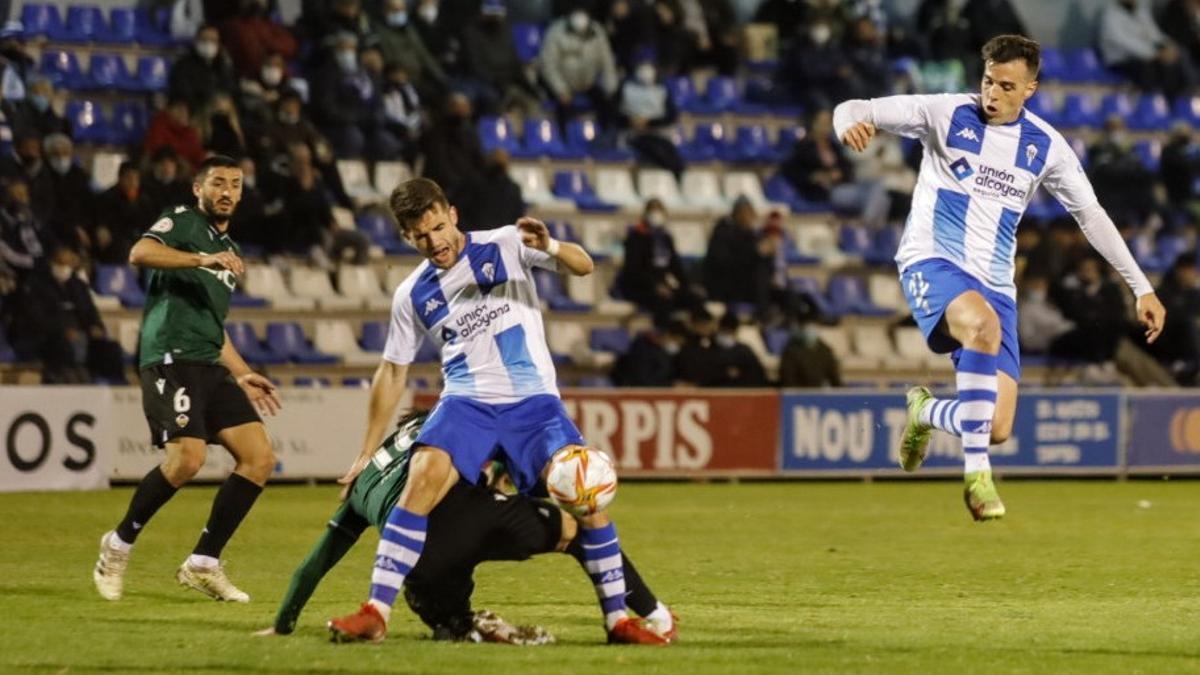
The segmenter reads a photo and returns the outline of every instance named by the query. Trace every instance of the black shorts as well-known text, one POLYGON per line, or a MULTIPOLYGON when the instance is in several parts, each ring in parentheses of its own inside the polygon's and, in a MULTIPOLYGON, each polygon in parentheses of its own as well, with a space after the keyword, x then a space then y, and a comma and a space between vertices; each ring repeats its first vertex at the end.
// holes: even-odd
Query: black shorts
POLYGON ((523 497, 502 495, 481 487, 461 482, 452 488, 429 516, 427 539, 419 561, 404 583, 404 595, 411 609, 438 634, 443 634, 450 639, 461 638, 470 628, 470 598, 474 588, 472 576, 476 566, 484 561, 529 559, 532 555, 554 551, 562 534, 561 512, 554 506, 523 497))
POLYGON ((225 367, 217 364, 178 363, 160 364, 142 369, 140 374, 143 400, 143 409, 149 426, 151 443, 159 448, 177 437, 201 438, 210 443, 217 443, 217 434, 222 430, 252 422, 262 422, 260 417, 244 392, 225 367))

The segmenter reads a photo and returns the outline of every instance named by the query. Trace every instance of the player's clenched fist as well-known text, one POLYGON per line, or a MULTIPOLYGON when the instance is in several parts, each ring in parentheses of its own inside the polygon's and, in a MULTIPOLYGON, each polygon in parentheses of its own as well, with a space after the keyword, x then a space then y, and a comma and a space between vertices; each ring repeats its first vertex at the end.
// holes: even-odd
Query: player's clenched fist
POLYGON ((540 250, 546 250, 549 244, 551 238, 547 227, 542 221, 529 217, 523 217, 518 220, 516 224, 521 233, 522 241, 526 246, 540 250))
POLYGON ((876 132, 876 128, 873 124, 866 122, 858 122, 851 127, 843 136, 841 140, 845 145, 858 152, 864 151, 876 132))
POLYGON ((231 271, 237 276, 242 276, 244 272, 244 263, 237 255, 229 251, 222 251, 215 253, 201 255, 200 267, 218 267, 231 271))

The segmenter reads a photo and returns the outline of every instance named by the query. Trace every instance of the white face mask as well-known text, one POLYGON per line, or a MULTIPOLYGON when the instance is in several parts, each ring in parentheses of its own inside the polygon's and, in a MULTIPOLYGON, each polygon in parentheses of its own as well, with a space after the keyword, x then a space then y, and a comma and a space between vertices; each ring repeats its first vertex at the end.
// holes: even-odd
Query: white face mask
POLYGON ((335 58, 337 63, 344 71, 351 72, 355 70, 357 65, 357 56, 355 52, 349 51, 340 51, 336 53, 335 58))
POLYGON ((580 9, 571 14, 569 20, 570 26, 575 32, 580 33, 584 32, 588 27, 590 20, 588 14, 580 9))
POLYGON ((261 73, 262 81, 269 86, 274 87, 278 85, 282 81, 283 73, 282 68, 275 66, 263 66, 261 73))
POLYGON ((650 64, 642 64, 637 67, 635 74, 636 79, 641 83, 645 85, 651 85, 655 83, 656 79, 656 68, 650 64))
POLYGON ((828 25, 820 24, 819 25, 812 27, 810 31, 810 39, 817 45, 823 45, 828 42, 832 35, 832 30, 828 25))
POLYGON ((736 338, 730 334, 720 333, 715 338, 716 345, 726 349, 734 347, 737 343, 736 338))
POLYGON ((52 170, 59 174, 64 174, 68 172, 72 165, 72 159, 69 157, 52 157, 47 161, 52 170))
POLYGON ((50 267, 50 271, 54 279, 61 284, 66 282, 73 276, 74 270, 70 265, 52 264, 50 267))
POLYGON ((675 342, 664 342, 662 345, 663 350, 669 355, 673 356, 679 353, 680 349, 680 345, 675 342))
POLYGON ((408 20, 407 11, 403 10, 395 11, 387 13, 387 22, 389 26, 396 27, 402 27, 406 25, 408 20))
POLYGON ((219 50, 218 43, 205 40, 203 41, 196 41, 195 46, 196 52, 204 59, 207 61, 211 61, 217 54, 219 50))
POLYGON ((662 211, 655 210, 647 213, 646 216, 646 220, 647 224, 653 227, 661 227, 665 222, 665 216, 662 211))
POLYGON ((419 13, 422 19, 427 23, 432 24, 437 20, 439 10, 437 5, 431 5, 424 5, 419 8, 419 13))

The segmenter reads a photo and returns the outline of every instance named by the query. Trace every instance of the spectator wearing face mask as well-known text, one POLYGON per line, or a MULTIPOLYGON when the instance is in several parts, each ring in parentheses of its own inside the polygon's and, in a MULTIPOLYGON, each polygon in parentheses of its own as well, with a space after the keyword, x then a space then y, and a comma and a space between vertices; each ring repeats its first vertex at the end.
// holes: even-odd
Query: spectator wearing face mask
POLYGON ((676 358, 687 338, 687 328, 679 320, 669 320, 662 323, 654 330, 630 331, 636 333, 628 350, 617 358, 611 376, 615 385, 625 387, 670 387, 676 383, 676 358))
POLYGON ((268 13, 268 0, 241 0, 238 14, 220 25, 220 35, 227 49, 236 73, 243 78, 256 78, 270 54, 279 54, 285 59, 294 58, 298 51, 298 42, 287 27, 272 20, 268 13))
POLYGON ((37 357, 43 364, 42 384, 77 384, 90 383, 97 377, 114 384, 125 382, 120 346, 107 338, 106 329, 92 300, 87 282, 79 276, 80 256, 70 248, 61 247, 54 250, 48 270, 33 275, 23 286, 18 295, 17 330, 14 341, 18 353, 37 357))
POLYGON ((445 71, 455 71, 459 68, 461 45, 458 34, 467 19, 465 15, 448 12, 439 0, 414 0, 412 4, 415 8, 415 15, 412 20, 422 42, 445 71))
POLYGON ((41 172, 32 185, 32 204, 34 212, 50 233, 56 243, 83 252, 91 248, 90 236, 94 215, 94 208, 89 175, 76 161, 72 140, 64 135, 54 134, 44 139, 43 148, 48 170, 41 172))
POLYGON ((346 258, 356 265, 366 264, 368 257, 369 241, 361 231, 338 228, 333 216, 331 203, 320 173, 313 164, 310 151, 306 145, 297 143, 290 148, 290 176, 282 192, 284 200, 284 215, 279 224, 287 229, 276 237, 286 249, 296 253, 307 254, 311 262, 326 269, 332 269, 334 261, 346 258))
POLYGON ((265 58, 259 71, 240 80, 237 105, 249 141, 267 131, 275 115, 275 109, 283 93, 291 89, 285 61, 281 55, 273 52, 265 58))
POLYGON ((701 306, 702 298, 693 288, 675 248, 673 238, 667 227, 667 210, 658 198, 647 200, 642 216, 637 223, 628 229, 624 244, 624 258, 616 280, 616 286, 624 299, 634 303, 660 321, 679 310, 690 310, 701 306))
POLYGON ((813 20, 804 28, 804 36, 796 40, 792 48, 781 60, 781 81, 789 84, 789 96, 809 109, 832 109, 833 105, 847 98, 854 73, 851 63, 836 36, 833 23, 827 18, 821 17, 813 20))
POLYGON ((464 231, 487 230, 514 223, 526 213, 520 186, 508 175, 509 157, 505 150, 498 148, 488 153, 486 163, 482 171, 463 183, 456 193, 452 194, 451 199, 460 212, 459 228, 464 231))
POLYGON ((520 61, 507 17, 507 7, 503 0, 483 0, 479 17, 465 28, 463 40, 461 85, 471 98, 475 107, 482 114, 493 115, 514 109, 528 116, 535 116, 540 108, 538 93, 532 83, 532 72, 520 61))
POLYGON ((318 169, 336 201, 342 207, 353 208, 352 201, 345 191, 336 168, 336 158, 329 142, 305 115, 300 94, 288 89, 281 94, 275 117, 266 134, 258 138, 259 145, 256 154, 260 166, 266 170, 264 177, 264 193, 274 193, 272 176, 278 174, 286 175, 290 147, 297 142, 308 146, 314 164, 318 169))
POLYGON ((637 64, 632 77, 626 80, 621 87, 618 112, 621 127, 629 131, 628 143, 637 153, 640 162, 667 169, 678 177, 682 174, 684 163, 674 143, 663 132, 673 126, 677 119, 677 108, 668 88, 659 81, 657 70, 652 57, 644 54, 637 64))
POLYGON ((808 320, 802 320, 794 323, 780 361, 779 384, 783 388, 802 387, 840 387, 842 383, 839 363, 831 348, 821 340, 816 325, 808 320))
POLYGON ((409 14, 407 0, 387 0, 382 3, 381 15, 372 20, 372 30, 387 66, 398 66, 406 72, 410 82, 423 97, 433 100, 444 94, 446 87, 446 75, 441 66, 426 47, 409 14))
POLYGON ((196 202, 191 190, 191 182, 185 177, 186 171, 181 167, 180 160, 173 150, 169 146, 158 149, 151 158, 149 170, 141 182, 141 192, 145 193, 151 204, 151 209, 156 215, 167 208, 182 205, 189 205, 196 202))
POLYGON ((218 29, 210 24, 199 27, 193 43, 184 55, 175 62, 170 70, 168 82, 168 98, 182 101, 187 105, 189 113, 199 112, 218 92, 232 94, 236 88, 236 80, 228 54, 221 49, 218 29))
POLYGON ((206 155, 201 138, 195 127, 191 126, 191 114, 184 99, 173 99, 168 102, 166 108, 156 113, 151 120, 143 144, 144 153, 149 156, 153 156, 162 148, 170 148, 176 156, 182 158, 193 168, 199 166, 206 155))
POLYGON ((383 95, 384 116, 386 128, 403 146, 401 156, 412 165, 418 155, 420 139, 424 129, 424 119, 419 91, 409 81, 408 74, 401 66, 394 65, 386 67, 383 95))
POLYGON ((360 64, 357 39, 352 33, 342 32, 333 37, 333 60, 318 71, 314 81, 313 113, 315 122, 332 145, 336 155, 341 158, 392 159, 400 152, 400 143, 383 127, 383 106, 380 88, 382 73, 382 59, 376 49, 364 50, 363 55, 371 55, 360 64))
MULTIPOLYGON (((70 125, 64 116, 66 93, 56 94, 49 79, 39 76, 30 77, 27 88, 28 92, 26 97, 12 106, 12 114, 6 114, 12 124, 40 137, 58 133, 71 136, 70 125)), ((8 101, 4 101, 3 109, 8 107, 8 101)))
POLYGON ((593 111, 602 125, 612 124, 612 99, 616 93, 619 83, 615 60, 604 28, 592 19, 584 6, 577 6, 567 16, 554 21, 546 32, 538 60, 542 78, 556 102, 559 121, 563 123, 582 112, 593 111), (577 107, 575 97, 585 98, 588 103, 586 108, 577 107))
POLYGON ((738 339, 737 334, 740 324, 738 316, 732 312, 727 312, 722 318, 713 342, 713 357, 716 363, 716 378, 708 386, 721 387, 762 387, 768 384, 763 366, 752 350, 738 339))
POLYGON ((92 257, 98 262, 104 264, 126 264, 130 250, 137 237, 154 221, 158 213, 148 195, 141 189, 141 176, 136 164, 126 160, 119 167, 117 184, 98 195, 96 200, 94 228, 92 232, 92 257))

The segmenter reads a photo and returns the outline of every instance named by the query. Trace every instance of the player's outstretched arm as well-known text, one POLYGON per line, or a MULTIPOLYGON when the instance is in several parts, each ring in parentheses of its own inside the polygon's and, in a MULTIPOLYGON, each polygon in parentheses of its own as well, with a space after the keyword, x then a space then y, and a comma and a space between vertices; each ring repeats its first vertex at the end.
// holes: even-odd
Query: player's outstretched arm
POLYGON ((244 273, 244 265, 241 259, 231 251, 224 251, 212 254, 193 253, 172 248, 148 236, 140 239, 130 250, 129 263, 135 266, 156 269, 180 269, 204 267, 221 268, 231 271, 240 278, 244 273))
POLYGON ((863 99, 847 100, 836 106, 833 112, 833 125, 836 136, 842 143, 856 151, 864 151, 878 130, 912 138, 923 138, 929 129, 929 107, 938 98, 929 96, 891 96, 867 100, 863 99))
POLYGON ((594 263, 587 251, 577 244, 555 240, 550 236, 548 228, 542 221, 529 217, 522 217, 515 223, 520 232, 524 245, 545 252, 557 260, 559 265, 576 276, 585 276, 592 273, 594 269, 594 263))
POLYGON ((220 356, 220 362, 228 369, 251 402, 261 414, 274 416, 282 406, 278 396, 276 387, 270 380, 253 371, 240 355, 233 345, 229 335, 226 330, 220 356))
POLYGON ((382 360, 373 377, 370 392, 367 430, 360 453, 349 470, 338 482, 345 485, 350 484, 366 465, 372 455, 378 448, 394 416, 398 405, 406 390, 407 373, 409 366, 382 360))

